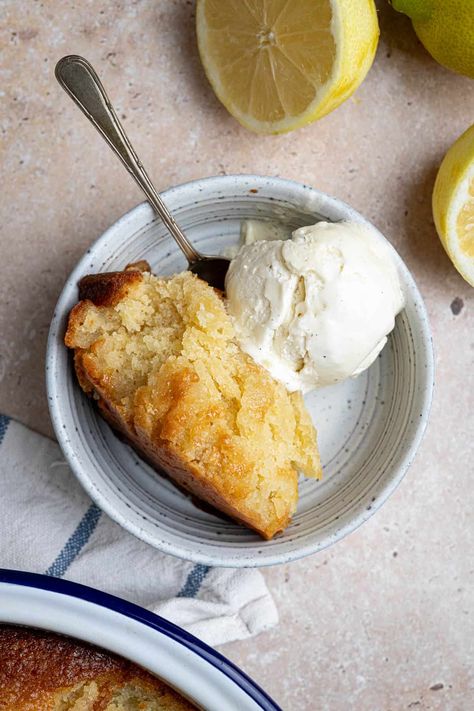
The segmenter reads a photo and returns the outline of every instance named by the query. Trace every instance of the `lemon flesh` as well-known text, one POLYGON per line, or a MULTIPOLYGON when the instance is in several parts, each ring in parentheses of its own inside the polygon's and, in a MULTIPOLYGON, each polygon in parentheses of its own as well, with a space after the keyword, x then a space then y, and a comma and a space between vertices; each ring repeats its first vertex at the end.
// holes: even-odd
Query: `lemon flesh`
POLYGON ((442 162, 436 179, 433 194, 433 214, 438 234, 445 249, 459 272, 470 285, 474 286, 474 126, 470 127, 450 148, 442 162))
POLYGON ((364 79, 372 63, 377 45, 379 29, 373 0, 198 0, 196 17, 198 45, 203 66, 217 96, 236 119, 249 129, 259 133, 281 133, 300 127, 327 114, 350 96, 364 79))

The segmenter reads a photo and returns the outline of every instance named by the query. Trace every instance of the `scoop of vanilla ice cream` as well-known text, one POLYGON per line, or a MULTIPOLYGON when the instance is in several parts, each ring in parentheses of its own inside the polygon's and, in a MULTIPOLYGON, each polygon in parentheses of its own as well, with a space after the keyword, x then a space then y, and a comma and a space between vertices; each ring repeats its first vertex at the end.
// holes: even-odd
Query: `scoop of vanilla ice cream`
POLYGON ((361 224, 348 222, 334 223, 320 223, 295 230, 289 240, 259 241, 243 246, 231 262, 226 279, 228 306, 240 345, 255 361, 266 368, 291 391, 298 390, 305 392, 355 376, 370 366, 386 343, 388 334, 394 327, 395 316, 405 306, 397 271, 390 248, 369 228, 361 224))

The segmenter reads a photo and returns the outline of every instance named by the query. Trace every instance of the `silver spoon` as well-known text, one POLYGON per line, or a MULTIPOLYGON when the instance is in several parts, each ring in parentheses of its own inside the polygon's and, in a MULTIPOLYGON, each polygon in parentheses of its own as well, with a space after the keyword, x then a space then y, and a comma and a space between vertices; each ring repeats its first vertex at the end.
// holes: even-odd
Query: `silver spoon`
POLYGON ((194 248, 176 222, 151 181, 129 140, 105 91, 95 71, 88 61, 79 56, 70 55, 62 58, 56 65, 55 74, 58 81, 104 138, 119 158, 146 196, 149 202, 161 218, 187 259, 189 270, 214 287, 224 290, 224 283, 230 260, 220 257, 203 255, 194 248))

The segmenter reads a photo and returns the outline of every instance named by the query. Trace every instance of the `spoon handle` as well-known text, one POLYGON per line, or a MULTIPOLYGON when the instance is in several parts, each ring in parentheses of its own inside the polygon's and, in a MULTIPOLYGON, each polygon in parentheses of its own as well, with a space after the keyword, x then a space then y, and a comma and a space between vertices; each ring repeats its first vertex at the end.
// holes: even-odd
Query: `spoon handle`
POLYGON ((100 133, 125 166, 128 171, 145 194, 149 202, 161 218, 183 252, 190 265, 199 260, 201 256, 193 247, 181 230, 153 185, 129 140, 122 126, 99 78, 90 63, 82 57, 74 55, 70 55, 62 58, 56 65, 55 74, 58 81, 100 133))

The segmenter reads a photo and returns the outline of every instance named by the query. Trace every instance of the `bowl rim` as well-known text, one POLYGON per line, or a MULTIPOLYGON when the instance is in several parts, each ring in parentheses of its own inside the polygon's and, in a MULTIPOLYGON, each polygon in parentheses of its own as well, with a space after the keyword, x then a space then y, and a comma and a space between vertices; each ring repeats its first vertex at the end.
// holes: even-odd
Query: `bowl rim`
MULTIPOLYGON (((248 188, 249 183, 263 183, 269 185, 288 202, 293 202, 291 193, 297 193, 301 198, 305 192, 331 211, 344 214, 343 220, 353 220, 368 226, 377 233, 392 250, 403 277, 416 296, 417 304, 417 325, 426 356, 426 363, 423 369, 424 387, 420 396, 422 413, 414 425, 408 441, 404 440, 404 451, 392 476, 383 482, 378 489, 376 501, 369 507, 365 506, 332 534, 327 532, 321 540, 310 540, 290 551, 278 552, 278 548, 265 556, 235 557, 220 549, 211 555, 193 551, 190 547, 154 537, 128 519, 94 488, 92 480, 77 462, 62 424, 56 395, 55 368, 50 365, 55 362, 58 348, 58 328, 64 315, 62 305, 77 282, 90 258, 90 253, 108 240, 115 233, 126 227, 127 223, 140 218, 144 221, 141 228, 158 218, 147 201, 142 202, 129 210, 103 232, 90 246, 79 260, 67 279, 56 304, 48 335, 46 361, 46 386, 50 416, 59 445, 70 467, 88 494, 107 515, 132 534, 163 552, 199 564, 224 567, 265 567, 290 562, 323 550, 357 529, 377 511, 397 488, 413 461, 421 442, 429 420, 434 384, 434 357, 431 331, 424 301, 408 268, 393 246, 374 224, 345 202, 304 183, 289 179, 251 174, 234 174, 201 178, 171 187, 160 193, 165 202, 190 190, 194 192, 196 202, 206 197, 206 190, 215 191, 220 187, 248 188)), ((322 217, 324 211, 318 208, 318 212, 322 217)))
MULTIPOLYGON (((251 708, 259 708, 265 711, 283 711, 280 707, 262 688, 225 656, 182 628, 166 619, 138 605, 92 587, 46 575, 17 570, 0 568, 0 602, 7 586, 32 589, 84 601, 92 606, 115 612, 126 620, 131 620, 156 632, 156 640, 159 645, 160 635, 170 639, 182 646, 185 650, 198 657, 226 677, 251 699, 255 705, 251 708)), ((0 623, 38 628, 38 625, 30 624, 25 620, 31 619, 27 606, 23 606, 17 622, 11 619, 11 615, 5 615, 0 605, 0 623)), ((94 631, 92 616, 90 614, 92 630, 87 629, 87 635, 78 638, 117 654, 116 650, 108 648, 107 643, 101 644, 99 637, 100 630, 94 631)), ((46 630, 75 638, 67 631, 61 631, 61 620, 59 616, 48 625, 40 627, 46 630)), ((134 630, 124 629, 118 635, 134 634, 134 630)), ((181 693, 189 695, 189 689, 182 689, 181 693)), ((87 610, 82 614, 74 610, 74 614, 81 614, 87 617, 87 610)), ((127 658, 127 651, 117 653, 127 658)), ((161 676, 165 682, 170 683, 165 677, 161 676)))

